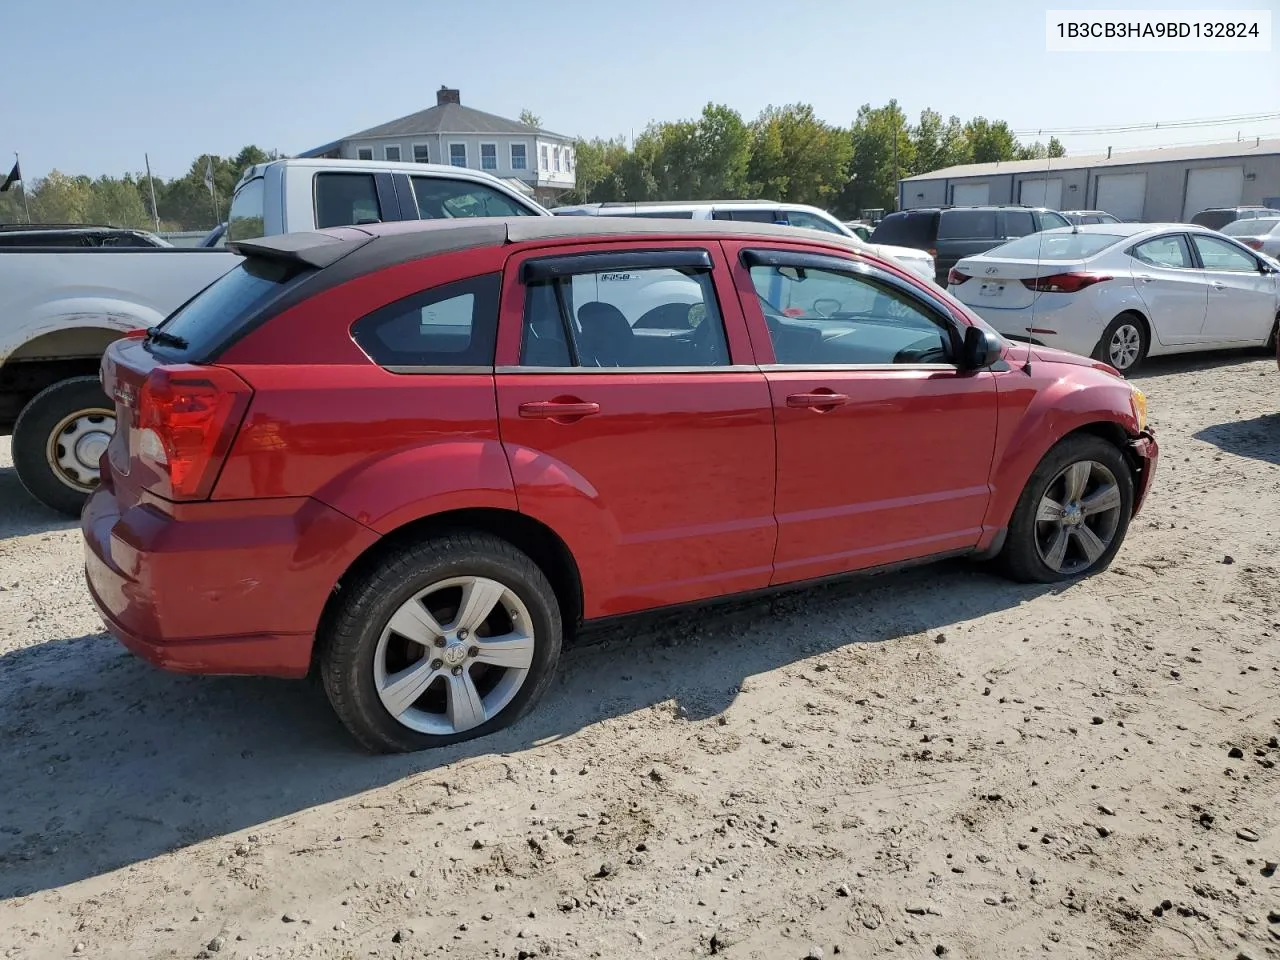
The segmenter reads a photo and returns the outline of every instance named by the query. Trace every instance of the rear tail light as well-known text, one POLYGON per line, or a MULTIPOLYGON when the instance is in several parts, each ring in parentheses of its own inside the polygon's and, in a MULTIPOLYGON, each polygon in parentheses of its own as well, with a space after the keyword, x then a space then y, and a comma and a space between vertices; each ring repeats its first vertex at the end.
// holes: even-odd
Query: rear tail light
POLYGON ((972 278, 970 276, 961 272, 955 268, 950 268, 947 278, 947 285, 960 285, 972 278))
POLYGON ((138 456, 152 467, 162 479, 155 492, 172 500, 194 500, 208 497, 248 406, 252 389, 231 371, 215 367, 157 367, 148 375, 139 392, 137 410, 138 456))
POLYGON ((1022 283, 1029 289, 1038 292, 1074 293, 1094 284, 1110 280, 1111 276, 1097 273, 1083 272, 1072 272, 1037 278, 1023 279, 1022 283))
POLYGON ((1242 241, 1246 246, 1259 251, 1263 249, 1263 241, 1260 239, 1249 238, 1242 241))

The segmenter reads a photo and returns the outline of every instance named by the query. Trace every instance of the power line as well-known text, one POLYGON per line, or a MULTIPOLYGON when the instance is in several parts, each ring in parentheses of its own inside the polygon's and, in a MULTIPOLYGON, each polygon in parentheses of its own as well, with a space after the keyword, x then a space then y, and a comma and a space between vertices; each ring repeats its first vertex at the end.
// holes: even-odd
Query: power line
POLYGON ((1048 128, 1013 130, 1014 136, 1075 135, 1099 135, 1115 133, 1216 126, 1270 121, 1280 119, 1280 113, 1262 113, 1219 117, 1120 125, 1064 128, 1048 128))
MULTIPOLYGON (((1238 139, 1234 138, 1227 139, 1219 138, 1207 140, 1182 141, 1163 143, 1122 145, 1122 146, 1111 145, 1112 153, 1159 150, 1165 148, 1196 146, 1206 146, 1239 142, 1243 146, 1250 145, 1257 140, 1268 140, 1274 138, 1280 138, 1280 131, 1265 133, 1251 133, 1238 139)), ((1101 151, 1095 146, 1076 154, 1078 156, 1090 156, 1101 151)))

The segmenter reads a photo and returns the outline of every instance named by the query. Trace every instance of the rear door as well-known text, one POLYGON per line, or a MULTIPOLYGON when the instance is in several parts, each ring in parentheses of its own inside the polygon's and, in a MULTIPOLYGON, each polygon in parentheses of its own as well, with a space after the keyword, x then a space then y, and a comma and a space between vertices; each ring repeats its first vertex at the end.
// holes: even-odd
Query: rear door
POLYGON ((775 473, 774 427, 768 385, 756 366, 718 242, 637 242, 548 247, 511 256, 506 267, 496 383, 501 432, 522 510, 566 535, 583 575, 585 616, 598 617, 758 588, 769 584, 776 531, 773 508, 775 473))
POLYGON ((1207 306, 1207 284, 1203 271, 1198 267, 1185 234, 1173 233, 1145 240, 1130 248, 1134 285, 1143 301, 1156 339, 1167 346, 1199 342, 1207 306))
POLYGON ((964 371, 956 365, 959 329, 942 304, 901 279, 869 265, 783 246, 765 248, 743 242, 727 244, 756 352, 765 365, 777 428, 778 485, 776 503, 778 535, 774 582, 780 584, 969 548, 979 541, 990 495, 989 480, 997 420, 995 373, 964 371))
POLYGON ((1276 275, 1261 273, 1258 259, 1232 242, 1216 237, 1193 233, 1191 238, 1195 254, 1203 270, 1207 285, 1207 309, 1200 339, 1207 344, 1224 344, 1266 341, 1273 327, 1277 313, 1276 275))

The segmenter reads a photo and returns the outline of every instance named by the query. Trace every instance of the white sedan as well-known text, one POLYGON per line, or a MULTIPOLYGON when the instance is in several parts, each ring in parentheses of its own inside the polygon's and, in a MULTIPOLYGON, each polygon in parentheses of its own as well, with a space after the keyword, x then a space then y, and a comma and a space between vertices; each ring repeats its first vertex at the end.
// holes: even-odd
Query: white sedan
POLYGON ((1121 372, 1132 371, 1146 356, 1274 344, 1280 315, 1280 271, 1274 261, 1217 232, 1189 224, 1137 224, 1119 223, 1057 228, 1023 237, 958 262, 948 275, 948 291, 1004 335, 1104 360, 1121 372))

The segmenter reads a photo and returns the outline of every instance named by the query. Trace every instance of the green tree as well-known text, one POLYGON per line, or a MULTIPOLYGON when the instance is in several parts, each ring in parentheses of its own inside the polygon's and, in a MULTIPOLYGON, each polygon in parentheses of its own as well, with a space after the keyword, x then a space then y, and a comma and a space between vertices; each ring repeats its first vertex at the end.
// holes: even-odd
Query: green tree
POLYGON ((971 162, 982 163, 1013 160, 1018 156, 1018 143, 1007 123, 1003 121, 989 121, 983 117, 977 117, 970 120, 965 126, 964 131, 971 149, 971 162))
POLYGON ((629 153, 624 138, 618 137, 613 139, 596 138, 589 140, 581 138, 575 141, 575 188, 560 199, 563 204, 616 201, 623 199, 618 170, 629 153))
POLYGON ((127 174, 123 179, 100 177, 90 185, 89 196, 84 217, 93 223, 109 224, 115 226, 154 229, 154 222, 138 188, 138 184, 127 174))
POLYGON ((781 107, 768 106, 751 125, 751 151, 748 168, 751 190, 763 198, 825 206, 834 201, 847 181, 852 148, 848 131, 822 122, 809 104, 794 104, 781 107))
POLYGON ((941 149, 943 130, 940 116, 928 110, 922 117, 922 123, 926 128, 922 139, 920 128, 908 130, 905 115, 895 100, 890 100, 886 106, 876 109, 865 103, 859 110, 851 131, 852 157, 849 182, 844 192, 842 207, 847 212, 858 212, 870 208, 897 209, 898 181, 917 172, 917 147, 922 146, 929 152, 930 162, 934 162, 941 149))
POLYGON ((89 178, 68 176, 55 169, 42 179, 34 183, 30 201, 32 220, 39 223, 89 223, 89 209, 92 196, 92 185, 89 178))
POLYGON ((1066 156, 1066 148, 1057 137, 1051 137, 1047 149, 1048 157, 1058 158, 1066 156))
POLYGON ((751 131, 738 113, 727 105, 707 103, 686 142, 688 170, 684 172, 689 184, 690 199, 733 199, 745 197, 748 193, 751 152, 751 131))
POLYGON ((521 110, 519 117, 519 121, 527 126, 540 128, 543 125, 541 117, 526 108, 521 110))

